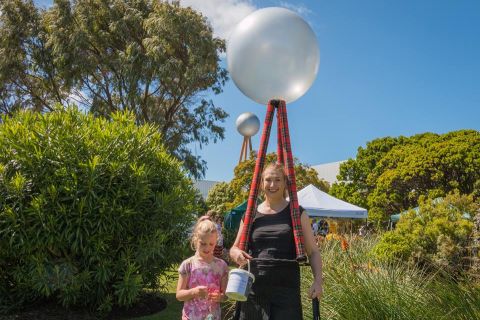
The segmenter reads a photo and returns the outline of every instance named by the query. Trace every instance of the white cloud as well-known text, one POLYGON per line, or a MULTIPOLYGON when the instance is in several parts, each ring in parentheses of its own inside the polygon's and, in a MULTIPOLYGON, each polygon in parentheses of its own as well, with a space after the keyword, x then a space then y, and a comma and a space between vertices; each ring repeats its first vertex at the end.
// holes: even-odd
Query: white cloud
POLYGON ((208 19, 212 26, 215 36, 220 38, 227 39, 235 26, 239 22, 250 13, 256 10, 256 8, 249 0, 180 0, 181 6, 190 7, 202 13, 208 19))
POLYGON ((279 6, 286 8, 295 12, 301 16, 303 16, 304 17, 313 13, 314 12, 302 4, 300 5, 296 5, 289 3, 285 1, 280 1, 279 4, 279 6))

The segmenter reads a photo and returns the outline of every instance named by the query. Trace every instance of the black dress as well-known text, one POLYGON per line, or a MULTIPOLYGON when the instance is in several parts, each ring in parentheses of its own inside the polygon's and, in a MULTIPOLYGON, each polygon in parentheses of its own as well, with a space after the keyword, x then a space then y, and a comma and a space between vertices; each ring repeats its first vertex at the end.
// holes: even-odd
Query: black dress
POLYGON ((302 320, 302 309, 300 295, 300 269, 298 264, 295 260, 296 254, 290 210, 290 204, 285 209, 275 214, 264 214, 257 212, 251 227, 249 243, 249 254, 254 258, 251 262, 251 271, 255 277, 251 292, 246 302, 237 303, 237 319, 244 320, 293 320, 302 320))

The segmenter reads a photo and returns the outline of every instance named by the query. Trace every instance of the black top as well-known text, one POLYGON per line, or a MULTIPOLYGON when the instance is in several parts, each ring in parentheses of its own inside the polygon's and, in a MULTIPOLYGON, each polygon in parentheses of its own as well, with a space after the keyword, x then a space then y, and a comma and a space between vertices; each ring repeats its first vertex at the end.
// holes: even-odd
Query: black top
MULTIPOLYGON (((278 286, 295 287, 299 286, 299 267, 296 261, 296 252, 289 204, 283 210, 275 214, 263 214, 257 211, 251 226, 248 249, 253 258, 251 265, 251 270, 256 278, 254 285, 254 291, 258 290, 260 286, 278 286)), ((299 209, 303 213, 303 208, 299 209)))

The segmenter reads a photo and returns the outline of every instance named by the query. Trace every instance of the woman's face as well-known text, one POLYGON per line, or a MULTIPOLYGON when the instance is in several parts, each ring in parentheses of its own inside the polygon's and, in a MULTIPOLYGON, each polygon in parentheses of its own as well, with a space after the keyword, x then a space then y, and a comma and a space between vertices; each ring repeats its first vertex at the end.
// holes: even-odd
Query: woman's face
POLYGON ((265 193, 266 197, 273 197, 275 198, 279 197, 284 198, 284 192, 286 187, 284 174, 280 170, 276 170, 272 168, 273 169, 267 169, 264 173, 262 186, 265 193))

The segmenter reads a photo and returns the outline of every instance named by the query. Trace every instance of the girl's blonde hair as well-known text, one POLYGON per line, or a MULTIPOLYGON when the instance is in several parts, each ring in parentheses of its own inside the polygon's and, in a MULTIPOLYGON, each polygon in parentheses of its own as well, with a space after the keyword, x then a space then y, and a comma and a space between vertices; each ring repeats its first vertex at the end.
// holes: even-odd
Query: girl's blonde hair
POLYGON ((271 170, 281 174, 283 177, 285 184, 284 195, 285 199, 288 195, 288 183, 287 185, 288 176, 285 169, 284 164, 277 162, 273 163, 270 163, 265 166, 263 171, 261 175, 261 187, 263 193, 264 189, 263 191, 263 185, 265 173, 269 170, 271 170))
POLYGON ((217 234, 217 229, 216 225, 211 219, 209 216, 203 216, 198 219, 198 220, 193 230, 191 240, 191 248, 194 250, 198 249, 196 247, 198 241, 201 236, 214 233, 217 234))

